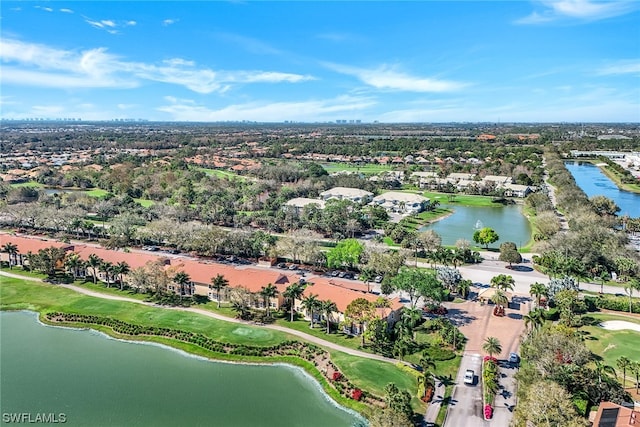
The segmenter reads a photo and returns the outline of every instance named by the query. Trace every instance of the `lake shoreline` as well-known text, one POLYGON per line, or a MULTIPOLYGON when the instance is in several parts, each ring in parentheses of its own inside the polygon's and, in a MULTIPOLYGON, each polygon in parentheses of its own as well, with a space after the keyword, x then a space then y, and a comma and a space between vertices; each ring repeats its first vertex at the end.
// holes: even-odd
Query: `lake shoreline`
POLYGON ((296 364, 293 356, 274 357, 272 361, 263 361, 251 360, 252 356, 230 355, 219 355, 199 348, 201 355, 193 351, 189 351, 189 347, 198 347, 188 343, 172 339, 147 335, 136 337, 120 334, 107 327, 90 324, 84 324, 77 326, 67 322, 55 322, 47 320, 44 311, 23 308, 15 309, 0 307, 0 313, 21 312, 31 314, 39 325, 46 327, 90 332, 107 339, 130 344, 153 346, 175 352, 181 356, 209 362, 236 365, 274 367, 279 366, 303 375, 306 381, 311 380, 310 383, 321 392, 323 398, 336 408, 358 418, 363 422, 368 423, 365 413, 343 405, 338 401, 327 390, 329 384, 323 385, 327 381, 322 381, 318 378, 325 379, 315 367, 308 366, 304 363, 296 364), (315 370, 319 377, 312 375, 311 369, 315 370), (227 358, 222 356, 232 356, 227 358))

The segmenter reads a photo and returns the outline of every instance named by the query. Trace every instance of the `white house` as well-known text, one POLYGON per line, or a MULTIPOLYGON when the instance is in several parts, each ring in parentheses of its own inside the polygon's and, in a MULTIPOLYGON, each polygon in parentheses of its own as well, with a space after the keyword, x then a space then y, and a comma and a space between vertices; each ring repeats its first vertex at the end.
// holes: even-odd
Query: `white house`
POLYGON ((349 200, 355 203, 366 203, 370 202, 374 194, 368 191, 355 188, 339 187, 335 187, 320 193, 320 197, 325 201, 332 199, 349 200))
POLYGON ((385 208, 388 212, 405 213, 418 213, 423 211, 429 202, 429 199, 417 194, 391 191, 382 194, 373 198, 373 203, 385 208))
POLYGON ((302 212, 306 206, 311 205, 317 205, 319 209, 324 209, 325 205, 325 201, 320 199, 304 198, 295 198, 290 200, 285 203, 285 207, 295 209, 297 213, 302 212))
POLYGON ((504 195, 508 197, 515 197, 524 198, 533 191, 532 187, 526 185, 512 184, 506 184, 501 187, 505 189, 504 195))

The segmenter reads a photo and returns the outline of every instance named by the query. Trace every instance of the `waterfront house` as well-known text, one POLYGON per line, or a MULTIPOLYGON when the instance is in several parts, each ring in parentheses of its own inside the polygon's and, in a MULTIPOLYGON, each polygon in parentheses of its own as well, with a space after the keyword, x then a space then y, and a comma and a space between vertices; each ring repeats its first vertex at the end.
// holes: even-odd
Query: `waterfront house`
POLYGON ((341 187, 334 187, 334 188, 324 191, 320 193, 320 197, 325 201, 333 199, 344 200, 349 200, 355 203, 366 203, 370 202, 374 194, 365 190, 355 188, 341 187))

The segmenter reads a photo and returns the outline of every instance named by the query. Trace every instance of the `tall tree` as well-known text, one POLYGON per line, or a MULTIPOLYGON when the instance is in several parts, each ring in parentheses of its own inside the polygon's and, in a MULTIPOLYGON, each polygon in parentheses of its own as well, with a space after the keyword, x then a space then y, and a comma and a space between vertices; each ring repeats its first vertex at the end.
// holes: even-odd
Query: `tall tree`
POLYGON ((508 262, 511 268, 513 263, 518 264, 522 262, 522 255, 518 252, 516 244, 512 242, 505 242, 500 245, 500 251, 499 260, 504 262, 508 262))
POLYGON ((622 384, 624 389, 626 382, 626 372, 631 366, 631 360, 624 356, 622 356, 616 360, 616 363, 617 367, 623 371, 623 380, 622 384))
POLYGON ((482 349, 492 357, 496 354, 498 354, 502 352, 502 347, 498 339, 494 337, 487 337, 484 342, 482 348, 482 349))
POLYGON ((295 305, 295 300, 300 299, 304 292, 306 286, 303 284, 298 283, 300 282, 295 282, 287 287, 283 293, 283 296, 289 300, 290 304, 290 316, 291 314, 290 321, 292 322, 294 321, 295 305))
POLYGON ((191 279, 187 272, 182 271, 178 271, 173 278, 173 282, 178 286, 180 299, 181 301, 186 292, 186 287, 191 283, 191 279))
POLYGON ((540 306, 540 302, 542 297, 548 297, 548 292, 547 288, 544 284, 537 282, 536 282, 530 285, 530 295, 536 298, 536 307, 540 306))
POLYGON ((270 316, 270 299, 276 297, 279 292, 273 284, 269 283, 267 286, 263 286, 260 293, 264 300, 264 304, 266 309, 266 315, 268 319, 270 316))
POLYGON ((336 304, 330 300, 324 300, 320 302, 319 307, 320 311, 324 314, 326 321, 327 330, 326 334, 330 334, 330 318, 333 313, 338 311, 336 304))
POLYGON ((311 320, 310 327, 313 328, 314 326, 314 315, 315 311, 319 308, 320 302, 316 296, 318 295, 310 294, 302 300, 301 305, 310 315, 311 320))
POLYGON ((355 298, 346 308, 345 313, 345 317, 358 324, 360 332, 362 336, 362 345, 364 346, 365 342, 364 325, 367 321, 373 317, 374 313, 374 305, 365 298, 355 298))
POLYGON ((485 245, 485 248, 488 249, 489 244, 493 243, 499 240, 499 236, 496 231, 488 227, 486 227, 479 230, 476 230, 473 235, 473 240, 475 243, 485 245))
POLYGON ((500 274, 499 275, 492 277, 490 281, 491 285, 492 286, 500 290, 505 291, 513 290, 515 285, 515 281, 512 276, 508 275, 500 274))
POLYGON ((120 287, 120 291, 124 289, 124 275, 126 275, 131 271, 130 267, 128 263, 124 261, 120 262, 119 262, 115 265, 113 270, 114 274, 118 276, 119 283, 120 287))
POLYGON ((91 268, 92 270, 93 283, 96 284, 97 282, 97 273, 100 268, 101 264, 102 266, 103 261, 100 257, 94 254, 90 254, 87 260, 87 267, 91 268))
POLYGON ((17 245, 14 244, 9 242, 9 243, 4 244, 1 248, 1 252, 5 252, 8 254, 8 258, 9 268, 12 269, 12 265, 17 264, 17 257, 18 249, 17 245), (12 263, 12 259, 13 257, 13 261, 12 263))
POLYGON ((212 288, 216 290, 217 308, 220 308, 220 298, 221 300, 220 294, 221 290, 229 285, 229 281, 222 275, 218 273, 215 277, 211 278, 211 284, 212 288))

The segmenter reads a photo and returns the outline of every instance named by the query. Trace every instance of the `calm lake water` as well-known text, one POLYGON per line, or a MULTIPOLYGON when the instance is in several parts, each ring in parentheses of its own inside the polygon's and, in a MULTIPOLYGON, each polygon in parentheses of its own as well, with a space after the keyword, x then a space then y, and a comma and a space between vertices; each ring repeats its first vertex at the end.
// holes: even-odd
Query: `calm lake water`
POLYGON ((567 162, 565 165, 576 181, 577 185, 590 197, 598 195, 603 195, 614 201, 621 209, 619 215, 627 214, 632 217, 640 217, 640 194, 633 193, 619 189, 614 182, 609 179, 598 167, 590 163, 567 162))
POLYGON ((497 247, 502 243, 509 241, 514 243, 519 247, 526 244, 530 240, 531 230, 528 220, 523 216, 519 205, 513 205, 490 207, 477 207, 461 206, 443 203, 442 207, 454 209, 454 213, 446 218, 421 228, 420 232, 429 229, 433 229, 441 236, 443 245, 454 245, 458 239, 465 239, 473 243, 473 235, 477 228, 489 227, 494 229, 500 237, 499 241, 489 247, 497 247))
POLYGON ((77 330, 43 326, 33 312, 0 312, 1 351, 0 368, 0 405, 3 413, 31 413, 33 418, 38 413, 64 413, 68 426, 317 426, 322 427, 367 425, 361 417, 331 403, 315 381, 297 369, 281 366, 228 364, 212 362, 163 347, 116 341, 91 330, 77 330))

